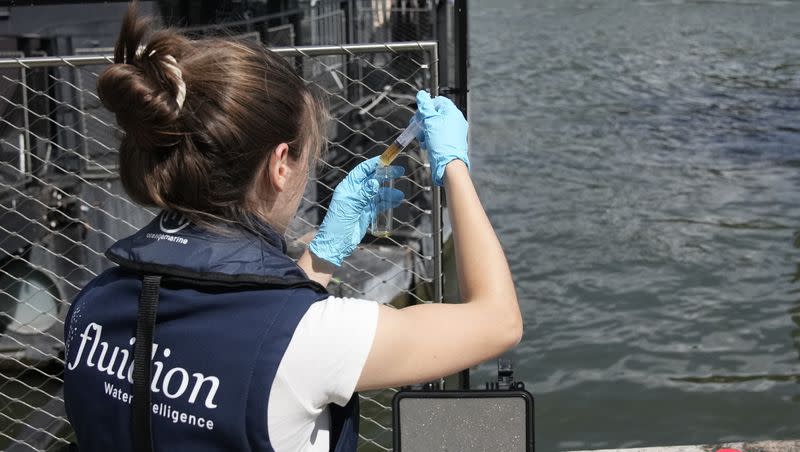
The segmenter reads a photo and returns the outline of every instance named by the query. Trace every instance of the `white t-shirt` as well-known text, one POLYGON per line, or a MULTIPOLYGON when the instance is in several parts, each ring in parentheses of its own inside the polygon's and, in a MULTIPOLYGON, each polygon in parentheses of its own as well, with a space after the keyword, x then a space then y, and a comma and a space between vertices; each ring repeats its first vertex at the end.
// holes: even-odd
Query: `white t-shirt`
POLYGON ((271 443, 276 452, 292 451, 307 452, 329 451, 330 415, 327 405, 331 403, 344 406, 352 396, 372 345, 377 325, 379 303, 359 299, 330 297, 312 305, 300 321, 279 366, 272 386, 268 403, 268 427, 271 443))

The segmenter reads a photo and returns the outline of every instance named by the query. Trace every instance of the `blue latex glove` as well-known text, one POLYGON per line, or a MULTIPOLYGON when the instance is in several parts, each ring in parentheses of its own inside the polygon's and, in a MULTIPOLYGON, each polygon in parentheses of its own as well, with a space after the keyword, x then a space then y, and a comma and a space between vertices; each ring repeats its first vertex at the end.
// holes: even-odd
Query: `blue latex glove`
MULTIPOLYGON (((309 245, 309 250, 318 257, 338 266, 354 251, 363 238, 377 211, 377 203, 381 200, 391 202, 385 204, 395 207, 400 204, 404 196, 403 192, 397 189, 381 188, 377 180, 372 178, 379 163, 379 157, 374 157, 363 162, 355 167, 336 187, 326 215, 318 232, 309 245)), ((396 178, 403 175, 405 169, 400 166, 391 166, 392 176, 396 178)))
POLYGON ((469 169, 470 167, 468 156, 467 138, 468 124, 462 113, 451 100, 443 96, 438 96, 432 99, 427 91, 419 91, 416 96, 417 104, 417 112, 414 116, 423 123, 422 132, 418 138, 422 147, 427 149, 434 183, 442 187, 446 164, 456 159, 463 161, 469 169))

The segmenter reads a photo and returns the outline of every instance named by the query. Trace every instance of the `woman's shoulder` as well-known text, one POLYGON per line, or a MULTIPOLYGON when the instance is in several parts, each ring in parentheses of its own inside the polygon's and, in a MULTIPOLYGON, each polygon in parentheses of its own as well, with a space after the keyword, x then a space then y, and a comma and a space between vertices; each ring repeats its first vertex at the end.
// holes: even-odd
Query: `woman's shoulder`
POLYGON ((303 320, 312 322, 319 321, 328 323, 336 320, 347 323, 352 323, 355 321, 366 321, 377 315, 378 308, 379 304, 374 301, 364 299, 345 297, 339 297, 330 295, 312 304, 303 320))
POLYGON ((311 304, 299 323, 291 342, 301 342, 305 338, 316 342, 320 340, 335 340, 338 344, 349 340, 354 341, 367 341, 371 343, 377 323, 379 303, 373 301, 355 298, 329 296, 311 304))
POLYGON ((305 388, 308 392, 306 400, 310 400, 313 406, 321 407, 329 403, 346 404, 352 394, 373 342, 377 326, 379 305, 376 301, 330 296, 311 305, 297 326, 282 360, 278 372, 278 379, 295 382, 292 386, 305 388))

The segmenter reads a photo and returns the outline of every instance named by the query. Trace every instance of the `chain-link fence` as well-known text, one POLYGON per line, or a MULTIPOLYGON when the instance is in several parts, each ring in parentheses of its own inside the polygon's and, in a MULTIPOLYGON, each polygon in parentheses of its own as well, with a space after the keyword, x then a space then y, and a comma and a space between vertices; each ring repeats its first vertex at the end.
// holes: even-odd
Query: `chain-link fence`
MULTIPOLYGON (((113 241, 130 234, 154 217, 155 212, 138 207, 125 196, 116 173, 118 132, 111 114, 103 109, 94 91, 98 75, 111 60, 106 56, 91 55, 27 58, 9 54, 0 56, 0 447, 4 450, 53 450, 67 441, 71 433, 64 415, 62 390, 63 320, 72 297, 94 276, 111 265, 102 254, 113 241)), ((403 128, 413 112, 415 90, 423 88, 437 91, 437 46, 433 42, 284 48, 274 50, 294 63, 302 75, 328 97, 332 115, 329 133, 329 148, 317 166, 297 218, 287 234, 291 255, 298 256, 322 219, 336 183, 356 164, 383 151, 403 128)), ((441 224, 440 191, 430 184, 429 168, 419 149, 411 146, 397 162, 406 167, 406 174, 397 184, 406 194, 406 200, 394 211, 395 233, 389 238, 369 236, 339 270, 329 288, 332 294, 370 299, 398 306, 441 300, 441 224)), ((390 404, 393 390, 362 395, 362 450, 390 450, 392 445, 390 404)))

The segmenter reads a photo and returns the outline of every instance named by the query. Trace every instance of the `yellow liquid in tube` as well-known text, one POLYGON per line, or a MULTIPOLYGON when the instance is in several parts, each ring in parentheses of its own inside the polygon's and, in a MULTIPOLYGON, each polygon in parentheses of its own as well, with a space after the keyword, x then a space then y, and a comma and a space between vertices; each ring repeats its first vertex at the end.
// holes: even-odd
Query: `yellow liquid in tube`
POLYGON ((404 148, 408 146, 417 136, 421 129, 421 124, 415 117, 409 125, 381 155, 380 158, 380 162, 381 166, 389 166, 404 148))
POLYGON ((382 166, 389 166, 392 162, 399 154, 402 150, 399 145, 395 142, 386 149, 381 155, 379 160, 382 166))

